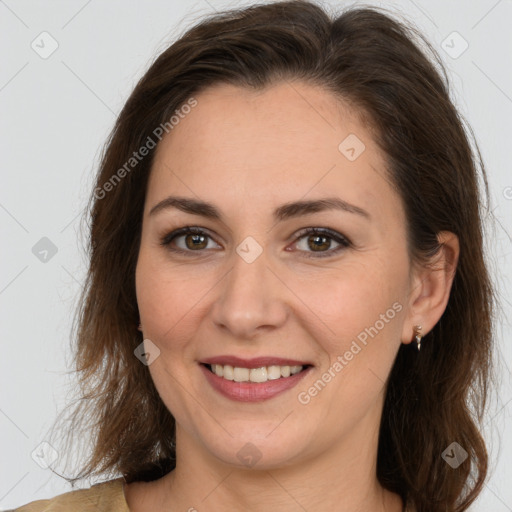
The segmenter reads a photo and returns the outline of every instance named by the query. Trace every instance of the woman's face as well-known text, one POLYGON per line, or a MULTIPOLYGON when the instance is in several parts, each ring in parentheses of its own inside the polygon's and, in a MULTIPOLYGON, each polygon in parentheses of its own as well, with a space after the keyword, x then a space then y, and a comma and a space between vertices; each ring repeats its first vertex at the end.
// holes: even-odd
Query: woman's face
POLYGON ((405 218, 401 200, 386 178, 383 157, 368 130, 343 103, 321 89, 301 83, 275 85, 260 92, 220 84, 196 96, 197 103, 159 144, 148 185, 136 279, 137 298, 147 351, 151 354, 149 369, 160 396, 177 421, 177 442, 204 455, 231 464, 271 468, 305 460, 321 453, 357 452, 377 435, 387 378, 401 342, 410 342, 413 322, 408 307, 414 288, 406 246, 405 218), (174 231, 190 226, 199 229, 200 233, 169 235, 174 231), (320 233, 308 233, 309 228, 317 228, 320 233))

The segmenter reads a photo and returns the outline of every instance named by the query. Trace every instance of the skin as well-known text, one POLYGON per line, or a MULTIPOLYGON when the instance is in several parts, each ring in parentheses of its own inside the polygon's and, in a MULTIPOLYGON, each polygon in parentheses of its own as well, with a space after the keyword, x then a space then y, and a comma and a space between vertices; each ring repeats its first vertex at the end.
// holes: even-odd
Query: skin
POLYGON ((285 511, 400 512, 403 504, 399 496, 382 488, 376 478, 377 441, 387 379, 401 343, 411 343, 415 325, 421 325, 423 334, 430 332, 445 310, 460 249, 455 235, 443 231, 439 236, 444 245, 436 261, 437 271, 411 264, 406 245, 405 216, 402 201, 387 180, 384 158, 367 127, 350 107, 319 87, 299 82, 277 84, 258 92, 223 84, 212 87, 196 96, 198 104, 162 141, 157 149, 146 196, 140 250, 136 272, 136 291, 144 339, 150 339, 161 353, 148 367, 162 400, 177 420, 177 469, 155 482, 124 485, 126 499, 131 511, 285 511), (293 388, 265 402, 240 403, 226 398, 210 387, 198 363, 207 357, 227 354, 241 357, 280 356, 311 362, 315 367, 293 388), (397 303, 402 307, 361 349, 308 404, 299 403, 298 394, 308 390, 350 348, 352 341, 397 303), (368 211, 370 218, 339 210, 328 210, 278 222, 272 216, 273 209, 290 201, 318 199, 335 196, 368 211), (223 213, 221 222, 171 208, 150 216, 150 209, 171 194, 211 202, 223 213), (209 236, 199 250, 185 234, 170 245, 190 252, 190 256, 177 254, 159 243, 166 234, 185 226, 200 226, 209 236), (309 244, 315 235, 296 235, 306 227, 329 228, 349 239, 352 245, 334 253, 339 244, 331 238, 317 251, 309 244), (337 147, 351 132, 364 142, 365 150, 352 162, 337 147), (250 235, 264 251, 249 264, 235 250, 250 235), (253 443, 261 457, 254 467, 245 466, 236 455, 246 443, 253 443))

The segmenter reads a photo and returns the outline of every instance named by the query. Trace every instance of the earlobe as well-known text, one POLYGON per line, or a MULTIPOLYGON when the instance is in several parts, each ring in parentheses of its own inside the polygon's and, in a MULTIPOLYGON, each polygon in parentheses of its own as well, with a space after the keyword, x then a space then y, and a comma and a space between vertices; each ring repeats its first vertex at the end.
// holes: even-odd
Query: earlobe
POLYGON ((445 311, 449 298, 451 289, 456 272, 460 251, 458 237, 453 233, 444 231, 437 234, 440 248, 432 260, 421 267, 418 271, 415 279, 415 283, 410 295, 409 315, 410 321, 407 325, 404 325, 403 342, 407 344, 417 339, 417 331, 416 326, 422 325, 421 335, 424 336, 433 329, 445 311))

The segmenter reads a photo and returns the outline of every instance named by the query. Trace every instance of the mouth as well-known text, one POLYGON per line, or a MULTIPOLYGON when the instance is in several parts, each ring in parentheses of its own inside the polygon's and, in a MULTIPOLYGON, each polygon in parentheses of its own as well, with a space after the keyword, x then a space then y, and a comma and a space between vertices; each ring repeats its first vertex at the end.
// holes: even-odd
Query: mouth
POLYGON ((240 359, 235 357, 227 356, 214 358, 200 362, 200 367, 207 381, 213 389, 222 395, 232 400, 246 402, 256 402, 270 399, 294 387, 313 368, 312 364, 300 361, 277 358, 258 358, 250 360, 240 359))

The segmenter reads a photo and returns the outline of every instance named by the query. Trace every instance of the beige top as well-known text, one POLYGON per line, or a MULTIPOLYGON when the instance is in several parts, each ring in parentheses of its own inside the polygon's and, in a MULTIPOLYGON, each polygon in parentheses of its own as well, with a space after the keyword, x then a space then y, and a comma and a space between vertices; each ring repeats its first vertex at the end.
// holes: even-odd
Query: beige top
MULTIPOLYGON (((15 512, 130 512, 124 495, 123 486, 123 476, 116 479, 94 485, 87 489, 74 490, 49 499, 34 501, 15 509, 15 512)), ((406 507, 405 512, 414 512, 412 508, 406 507)))
POLYGON ((120 478, 96 484, 87 489, 81 489, 68 492, 50 499, 40 500, 34 501, 15 509, 15 512, 105 512, 130 512, 126 502, 123 490, 123 477, 120 478))

